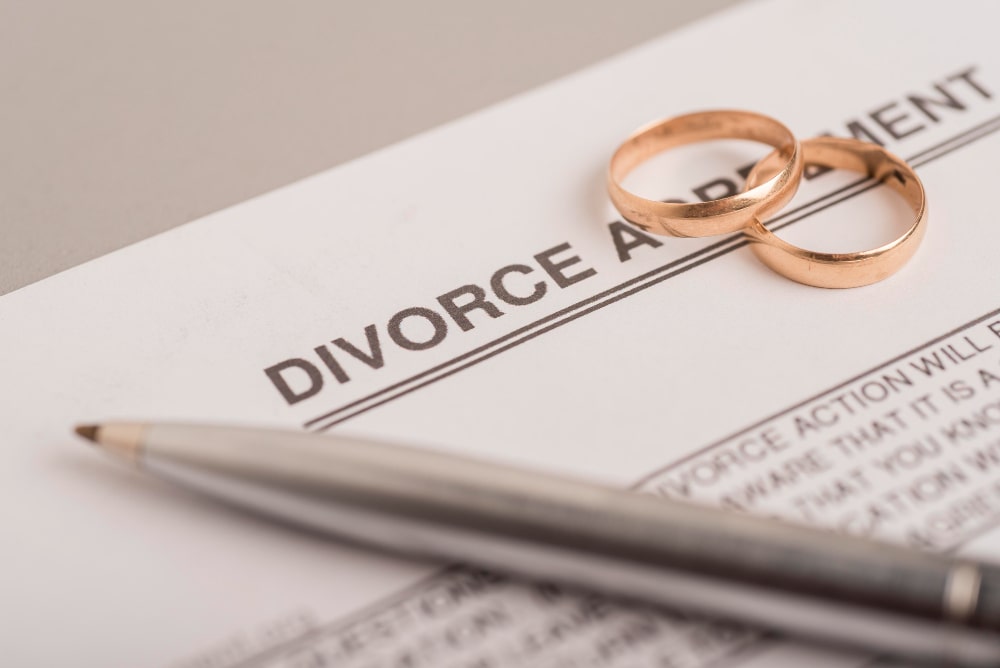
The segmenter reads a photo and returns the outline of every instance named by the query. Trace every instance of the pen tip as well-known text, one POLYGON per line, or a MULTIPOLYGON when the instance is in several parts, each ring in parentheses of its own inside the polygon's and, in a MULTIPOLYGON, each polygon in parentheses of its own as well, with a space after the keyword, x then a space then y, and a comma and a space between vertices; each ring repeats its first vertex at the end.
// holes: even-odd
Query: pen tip
POLYGON ((97 445, 99 449, 116 456, 133 464, 138 464, 140 459, 140 452, 145 435, 146 425, 142 423, 124 422, 105 422, 101 424, 83 424, 75 426, 75 432, 80 436, 97 445))
POLYGON ((76 434, 92 442, 97 442, 97 434, 99 427, 96 425, 76 425, 75 430, 76 434))

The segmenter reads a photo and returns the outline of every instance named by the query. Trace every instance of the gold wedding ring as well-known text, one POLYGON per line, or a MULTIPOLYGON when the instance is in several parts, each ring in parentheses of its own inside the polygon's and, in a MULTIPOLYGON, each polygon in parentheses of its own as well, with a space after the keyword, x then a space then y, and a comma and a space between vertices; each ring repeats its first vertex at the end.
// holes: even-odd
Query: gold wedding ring
MULTIPOLYGON (((744 232, 751 242, 750 247, 762 262, 777 273, 803 284, 827 288, 847 288, 867 285, 883 280, 897 271, 913 256, 925 233, 927 215, 925 191, 919 178, 907 163, 879 146, 852 139, 823 137, 803 141, 801 145, 804 161, 813 164, 862 172, 888 186, 901 195, 915 213, 915 221, 899 238, 875 249, 848 253, 828 253, 805 250, 780 239, 763 225, 759 216, 754 217, 744 232)), ((784 173, 785 156, 777 150, 758 162, 748 176, 746 186, 750 193, 762 185, 773 182, 775 172, 784 173)))
POLYGON ((720 110, 694 113, 655 122, 638 130, 621 145, 611 159, 608 175, 608 189, 612 202, 625 220, 650 232, 679 237, 699 237, 737 232, 752 224, 755 218, 765 218, 788 203, 795 194, 801 178, 803 162, 799 143, 789 129, 774 119, 757 113, 733 110, 720 110), (772 164, 781 165, 777 171, 738 194, 707 202, 687 203, 664 202, 645 199, 624 189, 620 183, 633 169, 654 155, 679 145, 716 139, 745 139, 768 144, 774 148, 772 164))

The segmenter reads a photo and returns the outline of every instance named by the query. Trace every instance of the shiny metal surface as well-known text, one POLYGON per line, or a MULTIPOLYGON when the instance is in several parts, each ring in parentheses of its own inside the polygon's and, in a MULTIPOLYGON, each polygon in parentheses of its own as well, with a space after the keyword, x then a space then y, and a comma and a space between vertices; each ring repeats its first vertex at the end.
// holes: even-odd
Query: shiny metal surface
MULTIPOLYGON (((864 286, 886 279, 904 266, 918 249, 926 231, 928 214, 925 190, 919 177, 906 162, 879 146, 853 139, 822 137, 802 141, 801 145, 805 163, 858 171, 885 185, 902 196, 914 213, 913 223, 898 238, 877 248, 846 253, 826 253, 799 248, 778 237, 760 222, 763 216, 755 217, 743 232, 751 242, 750 248, 763 263, 778 273, 803 284, 826 288, 848 288, 864 286)), ((784 156, 777 152, 773 152, 758 163, 747 176, 747 189, 753 189, 770 180, 775 173, 783 174, 784 156)))
POLYGON ((988 666, 1000 663, 1000 613, 998 568, 664 500, 594 484, 426 451, 358 440, 300 433, 177 425, 150 425, 144 432, 140 465, 155 474, 258 512, 394 551, 430 558, 462 560, 529 577, 571 583, 658 603, 695 608, 797 634, 936 660, 988 666))
POLYGON ((654 122, 638 129, 622 143, 611 158, 607 175, 607 189, 612 202, 623 218, 648 232, 677 237, 700 237, 737 232, 752 224, 756 217, 765 218, 779 210, 793 198, 799 186, 804 165, 799 142, 785 125, 765 115, 743 110, 712 110, 687 114, 654 122), (637 166, 658 153, 686 144, 724 138, 757 141, 774 147, 772 161, 780 163, 778 167, 746 188, 744 192, 707 202, 685 203, 654 201, 639 196, 623 188, 622 181, 637 166))

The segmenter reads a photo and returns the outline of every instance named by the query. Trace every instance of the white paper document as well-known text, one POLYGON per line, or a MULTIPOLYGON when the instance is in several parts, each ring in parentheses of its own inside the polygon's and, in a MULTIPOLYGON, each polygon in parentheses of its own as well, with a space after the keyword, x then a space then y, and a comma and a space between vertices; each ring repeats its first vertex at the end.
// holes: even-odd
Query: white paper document
MULTIPOLYGON (((449 565, 420 563, 283 527, 157 482, 100 458, 70 433, 74 424, 114 418, 252 424, 362 435, 485 458, 873 538, 997 559, 1000 537, 1000 216, 993 203, 1000 150, 1000 8, 994 3, 779 3, 751 3, 416 138, 171 231, 0 298, 2 553, 0 560, 0 654, 4 665, 194 668, 478 668, 533 667, 862 666, 873 657, 808 646, 687 612, 624 606, 602 597, 449 565), (877 141, 913 165, 928 191, 929 227, 922 248, 898 274, 869 288, 826 291, 793 283, 760 266, 740 236, 703 239, 652 237, 618 220, 603 183, 609 155, 634 128, 657 118, 710 108, 744 108, 773 115, 803 138, 825 133, 877 141)), ((905 204, 852 173, 809 171, 795 200, 773 221, 785 239, 822 250, 858 250, 887 242, 911 223, 905 204)), ((768 147, 731 141, 679 148, 641 170, 628 184, 649 197, 696 201, 730 194, 768 147)))

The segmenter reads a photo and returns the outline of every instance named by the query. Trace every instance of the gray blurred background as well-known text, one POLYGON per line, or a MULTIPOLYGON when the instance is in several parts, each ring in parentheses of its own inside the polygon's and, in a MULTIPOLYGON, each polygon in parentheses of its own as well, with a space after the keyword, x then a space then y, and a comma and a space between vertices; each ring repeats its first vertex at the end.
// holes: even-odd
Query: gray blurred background
POLYGON ((340 2, 322 1, 177 0, 156 3, 137 0, 0 0, 0 295, 120 247, 343 162, 551 80, 733 4, 739 0, 620 0, 604 3, 514 0, 486 3, 453 0, 340 2))

